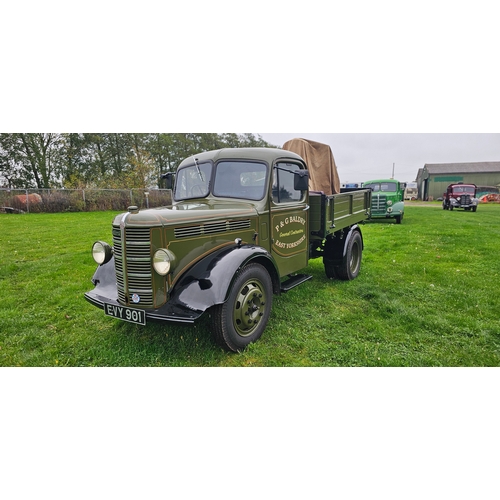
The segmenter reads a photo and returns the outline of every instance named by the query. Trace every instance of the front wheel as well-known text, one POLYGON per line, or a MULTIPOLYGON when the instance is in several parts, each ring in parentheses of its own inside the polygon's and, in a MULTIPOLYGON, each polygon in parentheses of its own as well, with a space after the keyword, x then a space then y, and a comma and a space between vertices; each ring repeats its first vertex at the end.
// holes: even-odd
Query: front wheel
POLYGON ((222 304, 215 306, 211 314, 212 330, 216 342, 225 349, 235 352, 243 351, 246 346, 260 338, 267 324, 271 311, 273 294, 271 279, 266 269, 261 264, 250 264, 238 271, 230 291, 228 299, 222 304))

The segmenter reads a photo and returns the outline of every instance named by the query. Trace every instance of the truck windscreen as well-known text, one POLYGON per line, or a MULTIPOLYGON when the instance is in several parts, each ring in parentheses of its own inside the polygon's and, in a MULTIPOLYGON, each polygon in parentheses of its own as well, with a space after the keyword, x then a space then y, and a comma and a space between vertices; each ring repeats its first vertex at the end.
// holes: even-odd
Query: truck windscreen
POLYGON ((196 163, 195 165, 189 166, 178 170, 177 174, 174 194, 174 198, 176 201, 193 198, 206 197, 209 193, 209 188, 212 170, 212 163, 196 163))

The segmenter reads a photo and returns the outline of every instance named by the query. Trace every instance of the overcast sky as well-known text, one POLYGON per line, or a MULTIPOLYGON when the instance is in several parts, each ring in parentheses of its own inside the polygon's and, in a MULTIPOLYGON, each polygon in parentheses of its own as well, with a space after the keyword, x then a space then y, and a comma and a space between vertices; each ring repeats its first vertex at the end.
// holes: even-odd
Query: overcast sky
POLYGON ((460 134, 438 133, 330 133, 260 133, 263 139, 279 147, 292 138, 305 138, 328 144, 332 150, 338 170, 341 182, 362 182, 373 178, 391 177, 394 163, 395 173, 394 177, 402 181, 414 181, 419 168, 423 167, 425 163, 444 163, 467 162, 500 161, 500 134, 464 133, 460 134))

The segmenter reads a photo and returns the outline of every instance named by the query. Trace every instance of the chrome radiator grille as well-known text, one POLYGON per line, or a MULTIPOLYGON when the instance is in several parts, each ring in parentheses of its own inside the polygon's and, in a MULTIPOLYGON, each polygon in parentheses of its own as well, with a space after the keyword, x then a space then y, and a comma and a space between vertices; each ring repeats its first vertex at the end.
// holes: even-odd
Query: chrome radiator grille
POLYGON ((127 305, 132 302, 131 296, 136 294, 140 297, 140 301, 137 305, 153 308, 153 293, 151 259, 150 250, 151 246, 150 239, 150 228, 126 228, 122 229, 116 225, 112 228, 115 263, 115 267, 117 282, 118 296, 120 303, 127 305))
POLYGON ((372 212, 381 212, 385 213, 387 207, 387 203, 386 196, 382 195, 372 195, 372 199, 371 206, 372 212))
POLYGON ((468 195, 462 195, 459 197, 459 201, 461 205, 465 205, 467 206, 471 203, 471 199, 470 195, 466 194, 468 195))

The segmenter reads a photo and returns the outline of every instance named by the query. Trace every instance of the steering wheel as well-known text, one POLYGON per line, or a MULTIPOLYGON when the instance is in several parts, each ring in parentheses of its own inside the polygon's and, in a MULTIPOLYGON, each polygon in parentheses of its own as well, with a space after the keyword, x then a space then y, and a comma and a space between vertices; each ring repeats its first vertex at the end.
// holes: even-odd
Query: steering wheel
POLYGON ((204 196, 206 191, 205 185, 203 184, 196 184, 191 187, 190 192, 191 196, 204 196))

